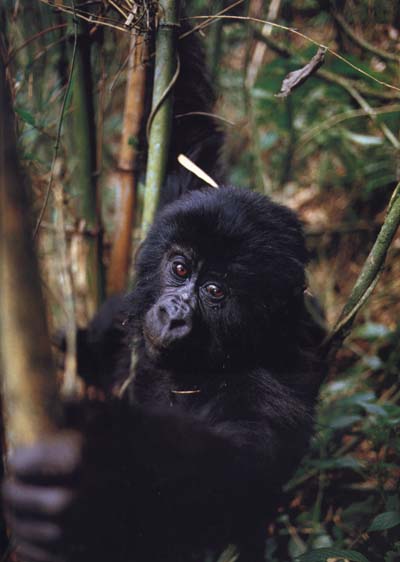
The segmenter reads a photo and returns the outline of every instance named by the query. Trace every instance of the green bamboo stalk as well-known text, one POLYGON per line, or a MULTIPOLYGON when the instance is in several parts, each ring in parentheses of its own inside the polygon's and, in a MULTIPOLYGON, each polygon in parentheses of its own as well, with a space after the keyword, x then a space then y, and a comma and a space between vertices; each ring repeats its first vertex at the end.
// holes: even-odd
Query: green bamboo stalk
POLYGON ((91 42, 84 23, 75 23, 77 36, 76 53, 72 79, 72 102, 73 106, 72 121, 72 142, 77 161, 72 191, 75 196, 78 216, 80 220, 84 221, 85 230, 92 234, 84 239, 87 249, 84 266, 86 270, 89 298, 92 302, 89 306, 89 316, 94 313, 104 298, 104 278, 101 257, 102 252, 96 170, 96 144, 95 123, 93 101, 92 72, 90 59, 91 49, 91 42))
POLYGON ((9 91, 7 86, 5 65, 0 44, 0 265, 0 352, 4 406, 6 410, 7 443, 14 445, 31 444, 57 428, 61 420, 61 410, 52 358, 39 272, 32 235, 31 222, 30 195, 27 183, 20 172, 16 147, 14 115, 9 91))
POLYGON ((152 106, 152 112, 150 118, 150 124, 148 158, 142 224, 142 238, 145 237, 153 221, 158 205, 161 188, 165 178, 169 153, 169 141, 171 129, 172 117, 173 99, 171 86, 177 66, 177 60, 175 54, 175 44, 176 32, 178 28, 179 0, 160 0, 159 4, 160 16, 156 39, 156 56, 154 76, 154 84, 152 106))

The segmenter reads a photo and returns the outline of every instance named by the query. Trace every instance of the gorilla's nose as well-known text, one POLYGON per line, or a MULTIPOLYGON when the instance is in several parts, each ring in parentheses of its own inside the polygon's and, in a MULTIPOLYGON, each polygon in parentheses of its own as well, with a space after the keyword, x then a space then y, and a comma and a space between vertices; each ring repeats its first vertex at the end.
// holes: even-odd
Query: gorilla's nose
POLYGON ((192 329, 192 312, 188 304, 182 299, 175 297, 171 297, 159 303, 156 314, 160 327, 160 332, 161 332, 164 345, 169 345, 169 344, 184 338, 189 335, 192 329))

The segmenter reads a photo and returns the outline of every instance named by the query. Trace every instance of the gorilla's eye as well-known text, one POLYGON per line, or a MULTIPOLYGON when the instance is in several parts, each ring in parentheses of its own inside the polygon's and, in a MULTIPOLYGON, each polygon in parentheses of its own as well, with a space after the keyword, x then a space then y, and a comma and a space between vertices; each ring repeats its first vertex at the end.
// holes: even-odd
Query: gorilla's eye
POLYGON ((217 299, 222 299, 225 295, 223 289, 219 286, 213 283, 210 283, 204 287, 207 292, 212 298, 217 299))
POLYGON ((174 261, 172 265, 172 269, 175 275, 180 278, 183 279, 187 278, 189 275, 189 270, 187 266, 182 262, 178 261, 174 261))

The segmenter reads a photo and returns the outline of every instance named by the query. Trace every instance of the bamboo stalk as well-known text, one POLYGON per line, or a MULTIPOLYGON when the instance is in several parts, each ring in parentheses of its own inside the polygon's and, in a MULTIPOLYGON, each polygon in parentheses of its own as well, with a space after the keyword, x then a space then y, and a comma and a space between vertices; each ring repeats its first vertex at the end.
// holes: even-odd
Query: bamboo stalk
POLYGON ((108 293, 113 294, 126 291, 132 252, 132 234, 134 222, 134 213, 137 175, 138 141, 145 113, 145 103, 147 48, 147 41, 145 37, 134 34, 131 38, 126 89, 121 145, 117 169, 113 171, 107 180, 107 188, 112 189, 115 203, 115 210, 114 233, 108 273, 108 293))
POLYGON ((178 69, 177 59, 175 55, 175 44, 176 32, 178 28, 179 0, 159 0, 160 11, 159 22, 156 38, 156 54, 152 108, 150 119, 149 144, 144 203, 142 222, 142 238, 145 237, 153 221, 158 204, 160 193, 166 174, 169 151, 169 139, 171 130, 173 97, 172 96, 172 87, 174 80, 174 75, 178 69))
POLYGON ((78 277, 83 283, 75 282, 78 296, 84 297, 87 303, 87 316, 92 317, 104 298, 104 283, 101 257, 102 251, 96 171, 96 143, 91 64, 90 59, 91 46, 89 37, 84 23, 75 24, 77 37, 76 57, 72 80, 72 97, 73 109, 72 134, 74 153, 77 158, 73 190, 78 213, 82 226, 96 234, 90 238, 78 241, 74 246, 80 248, 79 266, 84 270, 86 275, 78 277))
POLYGON ((16 148, 15 126, 10 95, 7 85, 4 60, 0 55, 0 261, 1 265, 0 276, 0 348, 4 406, 6 410, 6 429, 8 443, 12 445, 33 444, 46 433, 53 432, 61 420, 61 411, 52 359, 39 273, 32 236, 29 197, 26 183, 20 172, 16 148))

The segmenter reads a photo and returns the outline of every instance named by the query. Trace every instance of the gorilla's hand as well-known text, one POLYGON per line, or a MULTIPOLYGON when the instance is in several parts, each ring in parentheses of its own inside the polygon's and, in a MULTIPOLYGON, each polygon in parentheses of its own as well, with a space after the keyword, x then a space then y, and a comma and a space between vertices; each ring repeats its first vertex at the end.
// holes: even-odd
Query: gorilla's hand
POLYGON ((24 561, 37 561, 44 562, 62 559, 61 554, 65 554, 67 547, 79 546, 79 506, 82 493, 84 440, 80 432, 66 431, 46 439, 31 447, 22 447, 15 450, 8 460, 9 475, 4 484, 3 489, 7 518, 20 559, 24 561))
POLYGON ((8 522, 19 559, 23 562, 81 562, 97 562, 108 559, 118 560, 125 541, 123 518, 123 504, 120 491, 120 458, 115 453, 115 436, 113 431, 104 431, 104 415, 101 423, 86 423, 85 431, 65 430, 44 439, 34 446, 17 448, 10 457, 8 464, 9 472, 2 489, 8 522))

